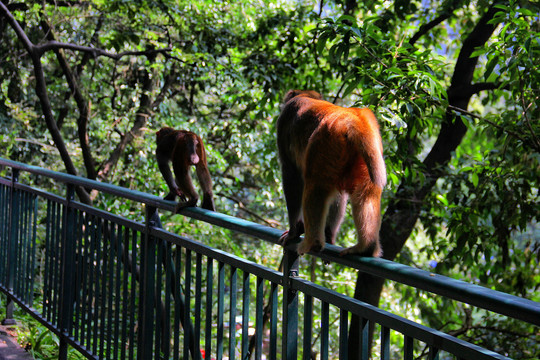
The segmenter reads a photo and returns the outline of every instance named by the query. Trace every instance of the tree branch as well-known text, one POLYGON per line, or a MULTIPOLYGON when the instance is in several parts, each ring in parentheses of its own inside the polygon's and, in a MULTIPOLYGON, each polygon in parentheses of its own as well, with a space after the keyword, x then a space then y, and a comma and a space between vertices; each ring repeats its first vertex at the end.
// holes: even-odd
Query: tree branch
MULTIPOLYGON (((79 110, 79 116, 77 120, 77 126, 79 141, 88 178, 95 180, 97 175, 95 164, 90 147, 87 129, 89 117, 88 101, 83 96, 75 76, 63 53, 62 49, 56 49, 54 50, 61 68, 65 76, 69 87, 79 110)), ((46 19, 41 22, 42 27, 50 40, 54 41, 54 35, 46 19)))
MULTIPOLYGON (((73 175, 77 175, 77 171, 72 161, 57 125, 53 114, 48 95, 41 59, 41 54, 35 50, 35 46, 29 39, 24 31, 3 2, 0 2, 0 14, 2 14, 7 18, 10 25, 14 30, 18 38, 22 42, 32 61, 36 80, 36 85, 35 90, 40 102, 47 127, 65 165, 68 173, 73 175)), ((82 203, 90 204, 91 202, 87 192, 81 187, 76 187, 76 191, 82 203)))
MULTIPOLYGON (((425 181, 410 184, 404 180, 399 187, 394 199, 387 208, 383 217, 380 233, 381 242, 385 259, 393 260, 400 252, 415 226, 421 211, 426 196, 431 192, 433 187, 451 158, 452 154, 462 141, 467 129, 462 119, 449 108, 436 141, 423 163, 424 167, 425 181)), ((469 97, 458 95, 455 89, 471 87, 473 75, 479 57, 471 57, 472 52, 479 47, 484 46, 495 30, 495 26, 489 22, 498 10, 492 5, 478 22, 470 34, 465 38, 455 66, 450 86, 447 92, 449 96, 449 105, 462 109, 467 109, 472 93, 469 97)), ((360 272, 357 278, 355 293, 355 298, 373 305, 378 305, 384 281, 380 278, 360 272)), ((359 354, 358 347, 360 340, 359 320, 357 316, 353 316, 351 321, 349 345, 349 354, 359 354)))
POLYGON ((141 92, 139 109, 136 114, 134 123, 131 129, 123 136, 118 144, 111 154, 108 160, 104 163, 102 168, 98 173, 98 177, 100 180, 104 180, 108 178, 113 169, 116 165, 121 155, 124 151, 126 147, 135 137, 140 136, 141 130, 146 124, 151 112, 151 106, 150 95, 153 90, 153 83, 152 78, 145 68, 143 78, 143 82, 141 92))
POLYGON ((447 8, 443 10, 442 14, 426 24, 422 25, 417 32, 413 35, 409 41, 409 45, 414 45, 421 37, 427 33, 432 29, 438 25, 452 16, 460 1, 453 1, 447 8))
POLYGON ((143 51, 126 51, 119 53, 112 53, 102 49, 86 46, 69 43, 64 43, 52 40, 39 45, 35 45, 35 51, 40 55, 47 51, 61 49, 65 49, 89 53, 95 58, 101 56, 110 58, 115 60, 119 60, 125 56, 139 56, 143 55, 149 57, 154 56, 158 54, 164 54, 170 52, 172 48, 158 49, 150 49, 143 51))

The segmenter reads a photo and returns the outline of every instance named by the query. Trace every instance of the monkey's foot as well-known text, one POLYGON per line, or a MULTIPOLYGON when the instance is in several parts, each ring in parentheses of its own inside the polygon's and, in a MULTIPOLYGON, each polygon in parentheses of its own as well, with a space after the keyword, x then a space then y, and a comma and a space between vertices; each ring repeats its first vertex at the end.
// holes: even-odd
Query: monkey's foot
POLYGON ((375 246, 366 246, 361 244, 357 244, 353 246, 345 249, 341 251, 339 255, 342 256, 349 254, 356 254, 361 256, 372 257, 381 257, 382 255, 382 248, 381 250, 379 243, 375 246))
POLYGON ((298 246, 297 251, 298 255, 303 255, 308 252, 319 252, 323 250, 325 245, 324 242, 317 241, 310 243, 306 242, 305 238, 298 246))

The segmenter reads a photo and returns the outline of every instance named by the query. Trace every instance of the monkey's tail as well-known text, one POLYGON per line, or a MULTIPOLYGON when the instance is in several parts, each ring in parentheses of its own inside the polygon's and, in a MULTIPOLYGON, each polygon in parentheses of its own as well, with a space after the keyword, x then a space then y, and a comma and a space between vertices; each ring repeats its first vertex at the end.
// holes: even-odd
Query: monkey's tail
POLYGON ((387 180, 385 163, 383 155, 382 140, 380 135, 378 122, 371 110, 366 108, 362 109, 358 109, 358 117, 360 121, 352 122, 349 131, 355 145, 360 147, 360 152, 367 166, 371 181, 382 189, 386 184, 387 180))

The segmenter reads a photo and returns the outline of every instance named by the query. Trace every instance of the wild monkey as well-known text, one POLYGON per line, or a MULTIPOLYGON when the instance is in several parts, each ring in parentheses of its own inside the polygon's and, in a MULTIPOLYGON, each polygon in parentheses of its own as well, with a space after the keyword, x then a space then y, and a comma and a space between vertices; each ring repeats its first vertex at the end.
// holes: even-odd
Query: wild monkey
POLYGON ((212 188, 212 181, 208 169, 205 149, 201 138, 193 132, 185 130, 178 130, 168 127, 162 127, 156 134, 156 156, 159 168, 170 190, 170 192, 165 196, 164 200, 173 200, 179 195, 181 202, 177 204, 176 212, 185 207, 196 206, 199 197, 193 186, 189 168, 194 165, 196 169, 196 173, 203 193, 203 199, 201 207, 210 210, 215 211, 212 188), (173 163, 174 179, 169 166, 169 161, 173 163))
POLYGON ((305 232, 304 240, 299 244, 297 251, 301 255, 310 251, 321 251, 327 242, 333 244, 343 218, 348 197, 350 197, 355 225, 359 243, 342 251, 341 255, 355 253, 367 256, 381 257, 382 251, 379 241, 380 217, 380 205, 382 190, 386 183, 386 171, 383 156, 382 142, 377 121, 372 111, 366 108, 344 108, 322 100, 322 96, 314 91, 291 90, 285 95, 280 116, 277 121, 277 142, 282 171, 283 183, 289 218, 289 229, 280 237, 280 242, 284 244, 305 232))

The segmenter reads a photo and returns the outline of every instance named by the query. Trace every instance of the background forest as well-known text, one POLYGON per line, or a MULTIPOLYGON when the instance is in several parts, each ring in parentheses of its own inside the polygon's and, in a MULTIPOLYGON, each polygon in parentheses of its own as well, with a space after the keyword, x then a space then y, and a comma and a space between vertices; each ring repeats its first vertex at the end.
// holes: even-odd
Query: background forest
MULTIPOLYGON (((381 237, 385 258, 524 297, 540 302, 540 229, 538 224, 540 167, 540 9, 536 1, 376 1, 344 1, 242 0, 238 1, 176 0, 0 1, 0 156, 163 196, 168 192, 155 162, 155 131, 164 126, 193 130, 205 140, 218 211, 282 229, 288 226, 276 150, 275 122, 283 95, 290 88, 318 90, 328 100, 343 106, 371 107, 381 124, 389 182, 384 192, 381 237)), ((398 286, 331 266, 316 267, 311 276, 317 282, 516 359, 540 358, 538 329, 403 286, 398 286)), ((163 220, 168 228, 277 269, 282 249, 262 245, 167 213, 163 220)), ((136 219, 143 218, 142 209, 79 188, 79 200, 136 219)), ((337 241, 343 246, 356 242, 352 220, 346 219, 337 241)), ((36 184, 46 188, 55 184, 36 184)))

